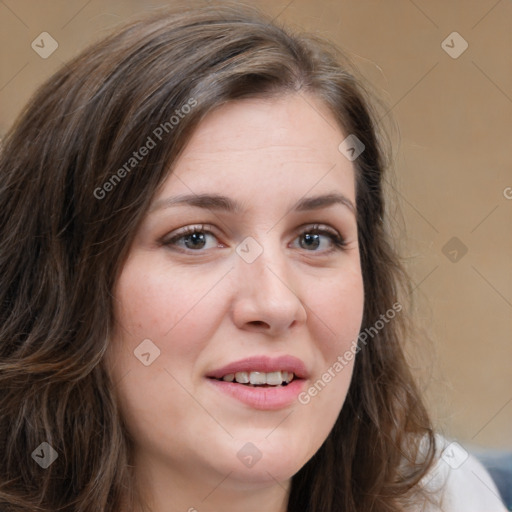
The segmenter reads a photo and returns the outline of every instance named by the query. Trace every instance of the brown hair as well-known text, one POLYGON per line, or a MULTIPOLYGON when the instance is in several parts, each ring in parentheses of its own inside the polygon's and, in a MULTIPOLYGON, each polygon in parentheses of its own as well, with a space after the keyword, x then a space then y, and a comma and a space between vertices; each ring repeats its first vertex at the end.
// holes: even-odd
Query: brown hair
MULTIPOLYGON (((343 55, 330 45, 311 36, 293 35, 252 8, 228 5, 160 12, 134 22, 89 48, 49 79, 37 92, 5 139, 0 164, 0 433, 0 502, 6 510, 119 512, 128 490, 135 488, 131 468, 132 443, 116 404, 115 383, 111 382, 102 363, 113 324, 111 294, 136 230, 157 190, 203 117, 222 103, 235 99, 307 92, 325 101, 345 134, 354 134, 366 147, 355 162, 358 233, 365 294, 363 329, 370 328, 411 286, 389 241, 382 190, 386 161, 370 96, 343 55), (45 440, 59 453, 56 462, 44 469, 34 462, 33 451, 45 440), (146 144, 150 135, 156 145, 136 163, 132 152, 146 144)), ((386 511, 407 509, 433 459, 435 446, 431 424, 403 354, 402 343, 410 333, 405 310, 376 333, 356 356, 352 382, 338 421, 320 449, 292 479, 288 512, 386 511)))

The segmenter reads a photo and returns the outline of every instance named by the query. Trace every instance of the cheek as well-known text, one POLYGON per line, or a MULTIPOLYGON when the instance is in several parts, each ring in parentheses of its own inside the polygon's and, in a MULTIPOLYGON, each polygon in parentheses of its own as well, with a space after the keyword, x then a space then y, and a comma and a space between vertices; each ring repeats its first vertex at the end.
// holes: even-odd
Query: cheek
MULTIPOLYGON (((125 265, 115 288, 114 312, 116 324, 107 356, 107 366, 111 371, 115 381, 120 383, 117 390, 123 413, 135 438, 140 439, 167 439, 165 428, 155 424, 155 418, 172 418, 175 425, 185 421, 188 416, 204 417, 204 412, 190 396, 195 393, 193 375, 200 355, 210 340, 216 324, 213 316, 216 312, 212 305, 215 295, 215 284, 218 278, 206 275, 197 278, 189 272, 185 277, 175 270, 171 271, 139 257, 128 261, 125 265), (151 340, 145 351, 150 353, 151 363, 146 366, 136 356, 143 340, 151 340)), ((185 422, 180 428, 187 429, 185 422)), ((173 445, 174 450, 180 448, 173 445)))
POLYGON ((357 270, 343 274, 340 278, 318 286, 315 293, 310 294, 308 304, 312 335, 320 357, 313 380, 303 394, 299 396, 299 403, 309 411, 309 421, 316 426, 316 430, 326 436, 334 423, 344 403, 351 381, 356 353, 356 345, 362 322, 364 303, 364 290, 361 272, 357 270))
POLYGON ((315 336, 320 350, 325 358, 325 363, 332 364, 338 355, 342 355, 357 339, 361 327, 364 304, 364 290, 361 272, 357 268, 352 271, 341 274, 339 278, 320 284, 315 288, 313 293, 309 294, 308 305, 310 319, 316 326, 317 336, 315 336))
POLYGON ((214 295, 215 277, 207 274, 197 275, 189 272, 186 276, 175 269, 171 270, 150 263, 146 264, 138 260, 126 264, 120 277, 115 292, 116 302, 114 314, 125 338, 127 335, 132 341, 150 338, 162 351, 162 358, 171 348, 174 354, 182 352, 186 354, 194 350, 206 336, 207 326, 211 324, 208 320, 213 311, 208 305, 208 296, 214 295), (151 272, 143 272, 145 268, 151 268, 151 272))

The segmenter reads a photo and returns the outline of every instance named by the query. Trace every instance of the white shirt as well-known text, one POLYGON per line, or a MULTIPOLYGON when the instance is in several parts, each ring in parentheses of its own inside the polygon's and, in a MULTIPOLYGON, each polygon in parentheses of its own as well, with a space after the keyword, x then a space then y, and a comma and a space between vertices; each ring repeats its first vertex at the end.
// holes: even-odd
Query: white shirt
POLYGON ((425 488, 435 493, 436 498, 440 500, 440 506, 430 505, 425 508, 424 512, 508 512, 501 499, 497 488, 489 474, 479 461, 456 442, 450 442, 436 434, 437 447, 436 454, 438 458, 437 462, 430 472, 424 478, 422 483, 425 488))

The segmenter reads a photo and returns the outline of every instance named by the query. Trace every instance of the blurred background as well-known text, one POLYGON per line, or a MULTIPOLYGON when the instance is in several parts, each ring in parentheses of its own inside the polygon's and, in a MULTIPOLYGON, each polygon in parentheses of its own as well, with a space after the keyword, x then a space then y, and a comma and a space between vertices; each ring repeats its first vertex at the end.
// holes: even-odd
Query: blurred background
MULTIPOLYGON (((399 128, 393 136, 395 182, 392 191, 398 199, 402 215, 399 244, 414 282, 417 320, 432 341, 426 344, 409 340, 411 360, 426 393, 432 415, 440 432, 466 446, 512 450, 512 4, 511 0, 386 0, 271 0, 248 2, 298 31, 311 31, 334 42, 346 52, 388 105, 381 120, 399 128)), ((173 2, 130 0, 0 0, 0 138, 4 135, 38 85, 90 43, 108 34, 114 26, 138 14, 173 2)), ((198 0, 189 4, 209 3, 198 0)))

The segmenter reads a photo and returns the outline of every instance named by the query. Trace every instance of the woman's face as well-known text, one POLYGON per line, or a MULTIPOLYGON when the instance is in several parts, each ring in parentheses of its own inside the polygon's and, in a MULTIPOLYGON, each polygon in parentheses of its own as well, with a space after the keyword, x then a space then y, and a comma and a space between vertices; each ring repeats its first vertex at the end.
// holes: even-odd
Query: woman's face
POLYGON ((312 96, 290 95, 270 100, 255 99, 230 102, 206 116, 157 195, 134 240, 114 291, 115 328, 107 359, 125 421, 135 442, 136 465, 148 478, 174 477, 173 483, 197 478, 212 488, 219 484, 247 487, 288 480, 315 454, 330 432, 343 405, 352 376, 353 361, 344 359, 341 370, 339 360, 352 347, 361 326, 364 298, 355 212, 354 166, 337 148, 345 137, 325 105, 312 96))

